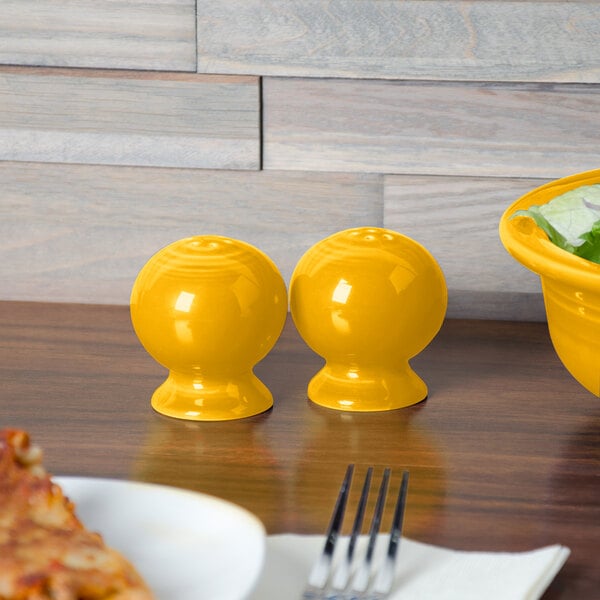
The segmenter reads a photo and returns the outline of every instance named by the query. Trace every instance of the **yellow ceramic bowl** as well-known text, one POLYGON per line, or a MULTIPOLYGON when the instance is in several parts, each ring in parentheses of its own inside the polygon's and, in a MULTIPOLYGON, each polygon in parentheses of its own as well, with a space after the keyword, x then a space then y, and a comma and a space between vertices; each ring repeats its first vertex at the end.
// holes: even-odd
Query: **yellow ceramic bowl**
POLYGON ((554 245, 532 219, 525 217, 512 217, 517 210, 526 209, 533 205, 541 205, 568 191, 582 186, 600 183, 600 169, 578 174, 551 182, 526 194, 509 207, 502 216, 499 228, 500 238, 506 249, 515 259, 540 276, 549 330, 553 345, 561 361, 576 380, 596 396, 600 396, 600 265, 573 255, 554 245))

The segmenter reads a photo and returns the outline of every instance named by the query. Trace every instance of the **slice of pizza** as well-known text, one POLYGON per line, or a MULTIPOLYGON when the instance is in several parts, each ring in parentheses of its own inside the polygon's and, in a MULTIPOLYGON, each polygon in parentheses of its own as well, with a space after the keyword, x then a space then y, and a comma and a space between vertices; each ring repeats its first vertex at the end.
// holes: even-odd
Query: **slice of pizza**
POLYGON ((31 443, 27 433, 19 430, 0 430, 0 600, 150 600, 154 597, 136 570, 121 554, 107 547, 100 534, 87 530, 76 515, 74 505, 45 471, 42 464, 42 451, 31 443))

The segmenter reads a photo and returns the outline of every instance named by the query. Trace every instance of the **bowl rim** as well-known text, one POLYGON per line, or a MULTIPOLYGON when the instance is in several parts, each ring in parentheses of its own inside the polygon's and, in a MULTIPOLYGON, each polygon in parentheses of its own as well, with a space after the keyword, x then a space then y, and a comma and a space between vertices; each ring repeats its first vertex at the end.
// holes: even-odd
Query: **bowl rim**
POLYGON ((539 275, 566 282, 588 289, 599 290, 600 265, 572 254, 553 244, 543 230, 531 219, 527 217, 511 218, 516 211, 526 209, 535 204, 541 205, 568 191, 585 185, 600 184, 600 169, 594 169, 554 180, 531 190, 512 203, 504 212, 499 223, 499 236, 505 248, 518 262, 539 275))

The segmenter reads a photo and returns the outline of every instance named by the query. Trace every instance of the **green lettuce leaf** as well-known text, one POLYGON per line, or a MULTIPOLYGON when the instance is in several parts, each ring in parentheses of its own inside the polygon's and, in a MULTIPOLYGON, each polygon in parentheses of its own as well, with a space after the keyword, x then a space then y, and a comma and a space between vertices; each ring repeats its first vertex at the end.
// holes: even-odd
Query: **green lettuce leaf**
POLYGON ((574 253, 581 257, 600 264, 600 220, 594 223, 591 231, 581 236, 584 241, 582 245, 576 248, 574 253))
POLYGON ((547 235, 550 241, 564 250, 586 259, 600 264, 600 184, 586 186, 582 186, 559 196, 547 203, 539 206, 535 205, 526 210, 518 210, 513 216, 526 216, 534 219, 536 223, 547 235))

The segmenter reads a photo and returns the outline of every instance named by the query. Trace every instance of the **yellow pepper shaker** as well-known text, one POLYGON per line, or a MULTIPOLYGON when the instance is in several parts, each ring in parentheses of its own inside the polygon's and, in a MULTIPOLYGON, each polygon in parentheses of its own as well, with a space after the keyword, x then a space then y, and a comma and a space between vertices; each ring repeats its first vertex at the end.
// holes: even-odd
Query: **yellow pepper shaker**
POLYGON ((325 365, 308 384, 308 397, 315 403, 329 408, 348 411, 384 411, 409 406, 425 399, 428 392, 426 384, 410 367, 409 360, 425 348, 438 332, 443 322, 447 306, 447 288, 441 268, 429 252, 415 241, 399 233, 384 228, 362 227, 339 232, 317 243, 304 254, 296 266, 290 282, 290 309, 296 327, 308 346, 325 359, 325 365))

